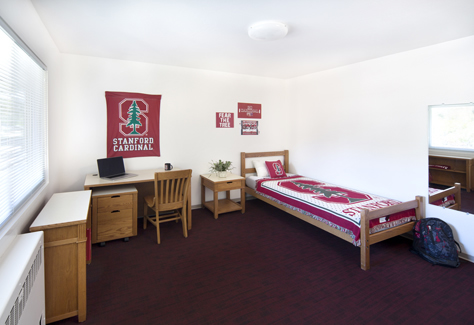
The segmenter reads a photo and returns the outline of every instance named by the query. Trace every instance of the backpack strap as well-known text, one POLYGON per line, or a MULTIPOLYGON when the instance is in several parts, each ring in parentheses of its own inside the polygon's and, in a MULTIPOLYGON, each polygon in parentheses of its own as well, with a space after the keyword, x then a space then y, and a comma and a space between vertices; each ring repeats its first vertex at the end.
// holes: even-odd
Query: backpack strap
POLYGON ((462 253, 462 250, 459 243, 458 242, 454 240, 455 243, 459 249, 459 252, 462 253))

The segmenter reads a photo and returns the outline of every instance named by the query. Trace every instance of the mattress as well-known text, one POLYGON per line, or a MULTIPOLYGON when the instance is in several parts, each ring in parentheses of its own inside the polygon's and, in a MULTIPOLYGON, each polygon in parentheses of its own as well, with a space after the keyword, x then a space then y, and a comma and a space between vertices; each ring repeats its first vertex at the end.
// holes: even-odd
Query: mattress
MULTIPOLYGON (((288 175, 288 177, 276 178, 263 178, 255 176, 248 176, 245 183, 259 194, 287 207, 311 217, 341 231, 350 235, 355 246, 360 246, 360 223, 361 209, 373 210, 402 203, 398 201, 346 188, 310 178, 297 175, 288 175)), ((370 233, 374 233, 400 225, 416 219, 416 211, 414 209, 375 219, 370 221, 370 233)))

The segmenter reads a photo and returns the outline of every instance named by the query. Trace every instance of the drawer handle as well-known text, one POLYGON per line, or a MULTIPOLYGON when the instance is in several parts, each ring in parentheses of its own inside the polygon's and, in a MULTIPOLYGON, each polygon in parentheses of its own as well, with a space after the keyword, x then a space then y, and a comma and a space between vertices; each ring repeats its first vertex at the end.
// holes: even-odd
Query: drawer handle
POLYGON ((110 213, 117 213, 121 211, 119 210, 115 210, 110 213))
POLYGON ((118 198, 121 196, 119 195, 113 195, 115 196, 111 196, 111 198, 118 198))
POLYGON ((231 181, 229 182, 226 183, 229 184, 234 183, 231 181))

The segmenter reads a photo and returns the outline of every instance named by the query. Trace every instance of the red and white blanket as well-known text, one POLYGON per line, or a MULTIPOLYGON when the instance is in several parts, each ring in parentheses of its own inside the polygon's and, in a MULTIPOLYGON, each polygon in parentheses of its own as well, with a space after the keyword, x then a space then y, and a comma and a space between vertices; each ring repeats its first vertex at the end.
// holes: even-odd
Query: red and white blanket
MULTIPOLYGON (((455 204, 455 199, 454 195, 450 195, 443 198, 433 202, 429 204, 431 204, 443 207, 448 207, 454 204, 455 204)), ((443 190, 440 189, 432 188, 429 188, 429 195, 433 195, 443 190)))
MULTIPOLYGON (((360 213, 363 208, 373 210, 402 203, 402 202, 352 190, 298 175, 283 178, 263 179, 257 181, 256 189, 257 193, 299 212, 309 216, 341 231, 350 235, 354 245, 360 246, 360 213)), ((416 219, 416 213, 414 209, 370 221, 370 234, 399 225, 416 219)))

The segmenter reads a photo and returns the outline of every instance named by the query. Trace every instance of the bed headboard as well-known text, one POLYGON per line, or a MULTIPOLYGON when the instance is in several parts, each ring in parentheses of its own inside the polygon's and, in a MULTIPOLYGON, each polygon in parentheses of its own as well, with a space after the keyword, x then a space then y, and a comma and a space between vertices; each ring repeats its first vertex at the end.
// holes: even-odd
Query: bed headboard
POLYGON ((256 169, 252 166, 248 167, 246 165, 246 158, 260 158, 264 157, 283 156, 284 160, 282 163, 283 163, 285 171, 287 174, 289 171, 289 152, 288 150, 285 150, 281 151, 259 152, 248 153, 244 152, 241 152, 241 176, 245 177, 246 174, 252 173, 256 173, 256 169))

